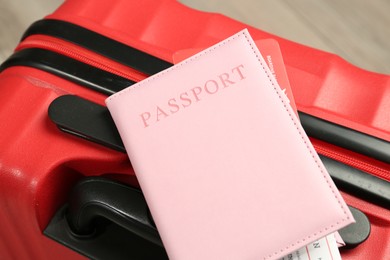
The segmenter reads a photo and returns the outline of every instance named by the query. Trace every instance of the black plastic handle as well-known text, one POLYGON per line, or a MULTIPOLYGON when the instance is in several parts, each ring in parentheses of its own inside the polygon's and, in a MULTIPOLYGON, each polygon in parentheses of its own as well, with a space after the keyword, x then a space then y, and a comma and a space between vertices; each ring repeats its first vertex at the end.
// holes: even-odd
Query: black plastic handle
MULTIPOLYGON (((99 177, 89 177, 79 182, 75 187, 71 195, 69 204, 59 209, 44 231, 45 235, 64 245, 92 259, 101 260, 108 259, 112 260, 129 259, 147 260, 152 259, 164 260, 168 258, 159 236, 158 232, 153 223, 145 200, 140 190, 125 185, 111 180, 99 177), (100 221, 107 219, 111 221, 100 221)), ((352 248, 364 242, 370 234, 370 223, 367 217, 361 211, 350 208, 357 222, 341 230, 340 233, 348 248, 352 248)))
POLYGON ((128 259, 146 260, 155 259, 164 260, 169 259, 162 244, 157 230, 154 226, 145 200, 140 190, 125 185, 102 177, 89 177, 80 181, 75 187, 70 197, 69 202, 57 211, 44 231, 46 236, 71 249, 91 259, 98 260, 117 260, 128 259))
POLYGON ((48 109, 49 118, 57 125, 59 129, 65 132, 105 146, 122 152, 126 152, 123 143, 113 120, 107 108, 95 103, 74 95, 64 95, 55 99, 50 105, 48 109))
POLYGON ((93 234, 95 230, 95 220, 99 218, 104 218, 113 222, 139 236, 162 247, 163 246, 157 230, 152 220, 145 200, 142 193, 138 190, 117 182, 102 178, 95 177, 88 178, 78 183, 75 187, 70 198, 67 217, 70 225, 74 233, 84 236, 89 234, 93 234))

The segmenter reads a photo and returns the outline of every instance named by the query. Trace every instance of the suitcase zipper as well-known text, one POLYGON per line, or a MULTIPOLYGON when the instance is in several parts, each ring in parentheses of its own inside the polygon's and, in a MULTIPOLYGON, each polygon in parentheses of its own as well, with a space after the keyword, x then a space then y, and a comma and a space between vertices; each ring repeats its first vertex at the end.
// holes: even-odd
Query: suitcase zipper
POLYGON ((344 153, 342 152, 335 151, 328 143, 324 143, 312 140, 313 145, 316 151, 320 154, 355 168, 371 174, 387 181, 390 181, 390 170, 385 163, 380 162, 376 162, 377 165, 358 159, 355 155, 348 155, 348 151, 344 153), (383 166, 380 165, 383 164, 383 166))
POLYGON ((69 42, 56 38, 50 36, 42 35, 32 35, 24 40, 16 47, 15 51, 19 51, 24 49, 37 48, 49 50, 60 54, 79 61, 89 65, 108 72, 137 82, 146 78, 148 75, 114 61, 110 59, 86 49, 69 42))

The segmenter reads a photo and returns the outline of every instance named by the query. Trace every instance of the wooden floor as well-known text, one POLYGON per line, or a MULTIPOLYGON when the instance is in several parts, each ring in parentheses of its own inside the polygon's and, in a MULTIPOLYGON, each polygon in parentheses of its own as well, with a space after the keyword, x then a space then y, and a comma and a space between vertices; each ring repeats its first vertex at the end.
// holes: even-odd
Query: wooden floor
MULTIPOLYGON (((362 68, 390 75, 390 0, 275 0, 271 1, 261 0, 180 0, 185 4, 194 8, 211 12, 218 12, 285 38, 340 55, 345 59, 362 68)), ((53 11, 57 6, 61 4, 62 0, 0 0, 0 62, 11 54, 25 28, 34 21, 53 11)))

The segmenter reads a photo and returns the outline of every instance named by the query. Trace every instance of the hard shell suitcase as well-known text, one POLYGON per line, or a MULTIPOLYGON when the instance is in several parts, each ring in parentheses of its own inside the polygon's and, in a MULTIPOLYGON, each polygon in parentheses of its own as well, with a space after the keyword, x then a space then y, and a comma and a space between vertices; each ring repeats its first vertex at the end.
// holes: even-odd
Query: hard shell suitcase
MULTIPOLYGON (((80 1, 68 0, 54 13, 35 23, 27 30, 15 52, 1 67, 0 84, 2 90, 0 110, 1 131, 0 144, 0 209, 0 259, 83 259, 87 257, 101 259, 157 259, 166 257, 162 248, 141 194, 128 186, 137 187, 137 182, 128 159, 119 146, 106 147, 75 136, 77 134, 85 139, 99 140, 54 123, 49 119, 48 110, 51 103, 59 97, 75 95, 100 105, 95 107, 86 102, 85 109, 73 111, 73 121, 82 119, 82 125, 89 126, 88 132, 95 131, 95 121, 81 114, 89 109, 100 112, 106 123, 109 119, 102 105, 107 96, 131 84, 170 66, 174 52, 186 49, 207 47, 247 27, 255 40, 273 38, 279 42, 302 122, 319 154, 330 162, 331 171, 348 170, 335 178, 347 203, 365 213, 371 222, 371 233, 368 239, 356 248, 342 251, 343 259, 387 259, 390 255, 390 215, 387 190, 390 183, 390 76, 365 71, 351 65, 337 56, 291 42, 218 14, 204 13, 190 9, 173 0, 145 1, 131 1, 117 0, 96 2, 91 0, 80 1), (78 227, 81 233, 74 234, 74 223, 82 223, 78 212, 92 203, 106 206, 91 209, 85 216, 87 225, 97 225, 92 236, 88 228, 78 227), (68 238, 52 240, 54 231, 68 238), (119 225, 110 224, 94 216, 103 216, 119 225), (372 182, 365 182, 368 177, 381 187, 371 187, 372 182), (136 225, 128 224, 129 219, 139 221, 136 225), (77 199, 62 207, 69 201, 69 197, 77 199), (105 179, 88 177, 102 175, 105 179)), ((67 102, 65 110, 73 109, 67 102)), ((77 108, 83 107, 77 102, 77 108)))

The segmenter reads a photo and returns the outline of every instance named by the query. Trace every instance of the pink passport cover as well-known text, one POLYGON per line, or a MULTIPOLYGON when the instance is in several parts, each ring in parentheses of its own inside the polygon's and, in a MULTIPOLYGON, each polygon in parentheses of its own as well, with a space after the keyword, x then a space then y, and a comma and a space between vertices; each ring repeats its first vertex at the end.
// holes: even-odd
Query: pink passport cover
POLYGON ((224 259, 277 259, 317 239, 335 231, 353 222, 353 218, 317 155, 285 97, 271 74, 248 32, 244 30, 237 34, 168 69, 130 87, 108 98, 106 103, 121 135, 130 159, 170 259, 191 260, 224 259))

